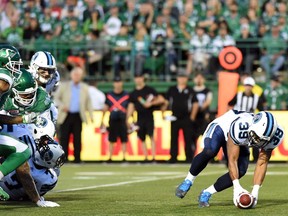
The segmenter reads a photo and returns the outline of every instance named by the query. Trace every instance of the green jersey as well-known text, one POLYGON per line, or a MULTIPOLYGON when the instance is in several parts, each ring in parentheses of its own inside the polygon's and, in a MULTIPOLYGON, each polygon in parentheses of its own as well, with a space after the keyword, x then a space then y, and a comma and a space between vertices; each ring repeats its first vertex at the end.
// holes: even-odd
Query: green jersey
POLYGON ((281 110, 284 108, 282 103, 287 101, 287 89, 281 85, 275 88, 271 88, 271 86, 269 86, 264 90, 264 94, 266 98, 267 102, 268 109, 275 110, 281 110))
POLYGON ((10 87, 8 91, 5 92, 1 95, 0 93, 0 109, 2 109, 4 104, 5 104, 5 103, 11 92, 11 88, 13 84, 14 83, 12 74, 8 70, 4 68, 0 68, 0 80, 3 80, 9 83, 10 87))
POLYGON ((49 109, 51 106, 52 101, 51 100, 49 96, 46 92, 46 91, 39 87, 37 90, 36 95, 35 103, 32 106, 26 107, 19 106, 13 97, 9 97, 4 105, 4 107, 3 109, 11 115, 22 115, 27 113, 36 112, 41 113, 49 109))

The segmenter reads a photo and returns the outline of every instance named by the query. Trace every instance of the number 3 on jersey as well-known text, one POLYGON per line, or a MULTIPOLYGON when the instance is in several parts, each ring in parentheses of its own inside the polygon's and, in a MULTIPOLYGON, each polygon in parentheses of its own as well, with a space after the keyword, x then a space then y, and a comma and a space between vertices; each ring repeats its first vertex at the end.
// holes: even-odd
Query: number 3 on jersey
POLYGON ((248 138, 248 130, 249 126, 248 122, 240 122, 239 125, 239 132, 238 136, 241 140, 242 139, 248 138))

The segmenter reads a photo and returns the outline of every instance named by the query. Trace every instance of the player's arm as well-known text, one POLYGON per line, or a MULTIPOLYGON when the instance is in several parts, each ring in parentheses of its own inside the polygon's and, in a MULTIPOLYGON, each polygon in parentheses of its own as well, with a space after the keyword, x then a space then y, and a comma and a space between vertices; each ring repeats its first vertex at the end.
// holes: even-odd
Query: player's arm
POLYGON ((22 116, 11 116, 0 114, 0 124, 16 124, 27 123, 31 123, 35 121, 38 115, 39 114, 33 113, 29 113, 31 114, 27 114, 22 116))
POLYGON ((135 107, 134 103, 129 102, 127 109, 126 118, 126 122, 128 129, 130 127, 129 120, 129 119, 133 114, 134 110, 135 112, 135 107))
POLYGON ((233 139, 231 138, 230 131, 228 134, 227 146, 228 164, 229 173, 232 181, 240 179, 239 178, 239 172, 237 163, 238 161, 240 149, 241 148, 237 145, 235 145, 233 139))
POLYGON ((263 182, 266 174, 268 163, 270 159, 272 151, 265 151, 262 149, 261 149, 256 165, 254 172, 254 185, 262 185, 263 182))
POLYGON ((102 111, 101 125, 102 126, 104 126, 104 117, 106 113, 109 109, 109 106, 106 104, 105 103, 102 111))
POLYGON ((33 202, 38 206, 41 207, 57 207, 60 205, 56 203, 49 201, 45 201, 43 197, 40 197, 40 196, 36 188, 35 182, 34 181, 30 173, 30 167, 27 161, 26 162, 16 169, 16 174, 18 179, 22 185, 27 195, 31 200, 33 202))

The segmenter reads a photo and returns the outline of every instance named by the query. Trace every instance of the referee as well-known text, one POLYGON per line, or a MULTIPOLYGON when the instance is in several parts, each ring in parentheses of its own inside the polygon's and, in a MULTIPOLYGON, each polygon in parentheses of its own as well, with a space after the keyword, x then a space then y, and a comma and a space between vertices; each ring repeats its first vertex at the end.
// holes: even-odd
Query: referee
POLYGON ((193 158, 195 149, 195 144, 192 139, 193 127, 193 122, 195 121, 198 110, 198 101, 193 89, 188 86, 188 74, 183 71, 177 73, 177 85, 173 86, 169 88, 166 94, 166 99, 165 104, 162 108, 162 112, 163 111, 170 109, 174 118, 171 122, 171 133, 170 154, 170 158, 169 163, 177 163, 178 147, 179 130, 182 129, 184 134, 185 148, 186 162, 191 162, 193 158))

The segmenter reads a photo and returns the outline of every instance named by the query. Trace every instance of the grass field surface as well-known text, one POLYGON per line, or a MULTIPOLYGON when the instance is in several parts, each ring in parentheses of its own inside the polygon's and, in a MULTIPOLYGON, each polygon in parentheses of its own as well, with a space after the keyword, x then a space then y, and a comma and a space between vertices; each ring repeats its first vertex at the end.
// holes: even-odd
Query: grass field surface
MULTIPOLYGON (((62 215, 68 216, 97 215, 117 215, 121 216, 132 215, 165 215, 169 216, 178 215, 209 215, 213 216, 234 215, 262 215, 260 216, 269 215, 273 216, 282 215, 288 215, 288 164, 270 164, 266 178, 263 186, 260 190, 259 201, 256 209, 242 210, 237 208, 233 205, 232 196, 232 188, 216 194, 212 196, 209 208, 199 208, 197 200, 198 196, 202 189, 211 185, 219 176, 227 171, 226 167, 222 164, 209 164, 205 170, 199 175, 191 189, 184 199, 179 199, 174 195, 176 186, 183 181, 190 166, 189 164, 174 165, 162 164, 92 164, 91 163, 78 165, 70 164, 64 165, 61 169, 61 173, 58 184, 55 189, 45 196, 46 200, 58 202, 61 206, 57 208, 40 208, 29 202, 0 202, 0 214, 4 216, 10 215, 21 216, 51 215, 55 216, 62 215)), ((241 179, 242 186, 251 192, 252 186, 253 170, 254 166, 250 165, 247 175, 241 179)))

